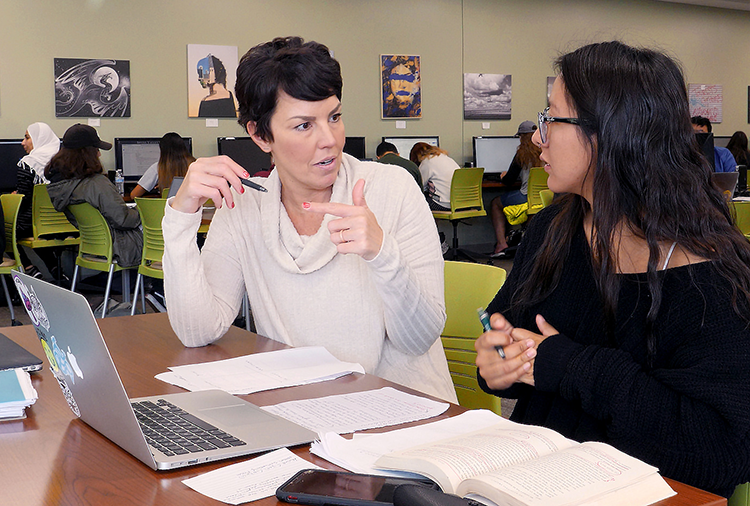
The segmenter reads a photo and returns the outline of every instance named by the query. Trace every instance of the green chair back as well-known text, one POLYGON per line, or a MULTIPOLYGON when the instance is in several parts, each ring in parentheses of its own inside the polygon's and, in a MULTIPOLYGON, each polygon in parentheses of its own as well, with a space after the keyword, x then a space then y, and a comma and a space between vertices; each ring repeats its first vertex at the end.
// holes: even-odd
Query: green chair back
POLYGON ((548 189, 547 183, 548 175, 542 167, 534 167, 530 169, 527 187, 528 210, 527 214, 531 216, 543 208, 543 203, 541 197, 541 191, 547 189, 548 189))
MULTIPOLYGON (((107 272, 113 262, 113 246, 111 232, 105 219, 98 210, 87 202, 67 206, 77 222, 81 240, 76 265, 86 268, 107 272)), ((118 265, 114 270, 120 270, 118 265)))
POLYGON ((138 274, 156 278, 163 279, 163 272, 160 265, 151 265, 157 262, 161 262, 164 249, 164 242, 161 225, 164 214, 166 199, 160 198, 136 198, 135 201, 140 215, 143 230, 144 242, 141 264, 138 269, 138 274))
POLYGON ((482 216, 486 215, 484 208, 482 196, 482 183, 484 168, 461 168, 454 171, 451 183, 451 191, 450 195, 451 209, 451 213, 480 213, 473 216, 482 216))
POLYGON ((505 281, 506 273, 505 269, 485 264, 445 261, 445 286, 446 324, 441 337, 451 375, 460 405, 470 409, 485 408, 501 414, 500 398, 483 392, 479 387, 476 377, 476 353, 473 342, 484 332, 477 314, 477 308, 484 308, 493 298, 505 281))
POLYGON ((728 499, 727 506, 750 506, 750 483, 745 483, 738 486, 735 490, 732 496, 728 499))
POLYGON ((0 198, 4 216, 4 230, 6 242, 5 252, 10 254, 11 258, 2 262, 0 266, 0 278, 8 306, 11 320, 11 325, 15 326, 21 324, 15 320, 15 313, 11 297, 8 288, 5 274, 9 274, 14 270, 21 271, 23 267, 20 259, 17 242, 16 232, 17 218, 23 196, 22 194, 2 194, 0 198))
POLYGON ((734 201, 729 203, 734 211, 736 225, 745 236, 750 239, 750 201, 734 201))
POLYGON ((80 243, 78 228, 70 223, 64 213, 55 210, 48 193, 46 185, 40 184, 34 186, 32 201, 32 221, 33 237, 19 239, 19 244, 33 249, 49 247, 76 245, 80 243), (62 239, 52 238, 47 236, 65 234, 71 236, 62 239))
POLYGON ((543 207, 547 207, 552 201, 554 197, 554 192, 548 189, 544 189, 540 191, 540 197, 542 204, 543 207))
POLYGON ((17 219, 23 195, 19 194, 2 194, 0 198, 4 216, 5 253, 8 253, 13 262, 2 262, 7 265, 0 266, 0 274, 8 274, 13 270, 21 270, 21 263, 18 249, 16 233, 17 219))
POLYGON ((135 313, 139 292, 141 297, 142 309, 145 314, 145 284, 142 276, 163 279, 163 272, 161 263, 164 249, 164 243, 161 225, 167 198, 139 198, 135 200, 141 219, 144 240, 141 261, 139 266, 131 310, 131 316, 135 313))

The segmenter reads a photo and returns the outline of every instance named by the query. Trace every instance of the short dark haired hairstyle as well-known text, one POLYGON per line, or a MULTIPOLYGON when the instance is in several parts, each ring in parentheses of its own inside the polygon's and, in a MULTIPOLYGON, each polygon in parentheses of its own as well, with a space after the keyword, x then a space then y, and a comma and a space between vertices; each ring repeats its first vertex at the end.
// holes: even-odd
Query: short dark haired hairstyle
POLYGON ((378 158, 382 156, 387 152, 391 152, 399 154, 397 147, 393 144, 387 141, 383 141, 377 146, 376 151, 376 155, 378 158))
POLYGON ((340 101, 342 94, 343 82, 339 63, 331 56, 329 49, 325 45, 312 41, 306 42, 300 37, 276 38, 252 48, 242 57, 238 66, 235 92, 239 105, 239 115, 238 122, 245 130, 249 122, 255 122, 257 135, 267 141, 272 141, 273 137, 270 128, 270 120, 275 110, 279 92, 283 92, 295 99, 309 101, 321 101, 335 95, 340 101))
POLYGON ((711 122, 708 118, 701 116, 692 116, 691 119, 691 124, 695 125, 703 127, 703 126, 707 127, 707 132, 710 133, 712 132, 712 126, 711 122))
POLYGON ((52 180, 53 174, 59 174, 60 179, 79 179, 103 172, 103 168, 99 158, 99 148, 90 146, 82 148, 69 148, 61 147, 59 151, 53 156, 45 168, 44 174, 48 180, 52 180))

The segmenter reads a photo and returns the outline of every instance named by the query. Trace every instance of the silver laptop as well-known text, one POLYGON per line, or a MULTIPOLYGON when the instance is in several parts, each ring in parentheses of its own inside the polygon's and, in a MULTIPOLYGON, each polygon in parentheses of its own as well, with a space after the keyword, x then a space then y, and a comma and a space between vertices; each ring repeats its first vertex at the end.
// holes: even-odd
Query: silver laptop
POLYGON ((167 197, 168 198, 175 196, 181 185, 185 177, 181 177, 177 176, 178 177, 174 177, 170 186, 167 197))
POLYGON ((52 370, 70 407, 82 420, 151 468, 160 470, 180 467, 311 442, 317 437, 315 433, 294 423, 266 412, 256 406, 226 392, 218 390, 189 392, 134 399, 128 398, 87 300, 82 295, 15 271, 13 277, 23 303, 36 330, 52 370), (171 434, 156 434, 166 426, 171 434))

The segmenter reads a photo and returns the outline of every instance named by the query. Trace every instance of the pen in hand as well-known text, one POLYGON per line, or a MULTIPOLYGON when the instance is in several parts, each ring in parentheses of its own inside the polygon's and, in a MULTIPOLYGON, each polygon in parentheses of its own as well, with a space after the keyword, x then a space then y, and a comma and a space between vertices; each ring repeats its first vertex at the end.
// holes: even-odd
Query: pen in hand
POLYGON ((267 192, 268 190, 264 187, 245 178, 240 178, 240 180, 244 185, 261 192, 267 192))
MULTIPOLYGON (((480 320, 483 326, 485 332, 492 330, 490 323, 490 318, 487 312, 483 308, 478 308, 477 311, 480 320)), ((494 346, 501 358, 505 359, 506 357, 503 347, 498 345, 499 346, 494 346)))

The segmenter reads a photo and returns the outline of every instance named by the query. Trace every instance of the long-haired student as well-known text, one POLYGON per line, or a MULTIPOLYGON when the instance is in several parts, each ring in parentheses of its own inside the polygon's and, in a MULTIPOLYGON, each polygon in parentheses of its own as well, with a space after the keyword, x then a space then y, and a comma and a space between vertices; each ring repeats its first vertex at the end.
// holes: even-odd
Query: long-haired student
POLYGON ((486 391, 517 400, 512 420, 550 427, 575 440, 602 440, 659 468, 665 476, 726 496, 750 475, 750 244, 735 227, 726 200, 711 181, 711 171, 694 142, 683 75, 675 62, 663 53, 608 42, 588 45, 560 57, 548 109, 541 113, 534 139, 541 147, 550 189, 566 195, 534 217, 521 244, 509 278, 490 305, 492 329, 476 340, 478 373, 486 391), (497 346, 502 346, 506 358, 501 358, 497 346))

